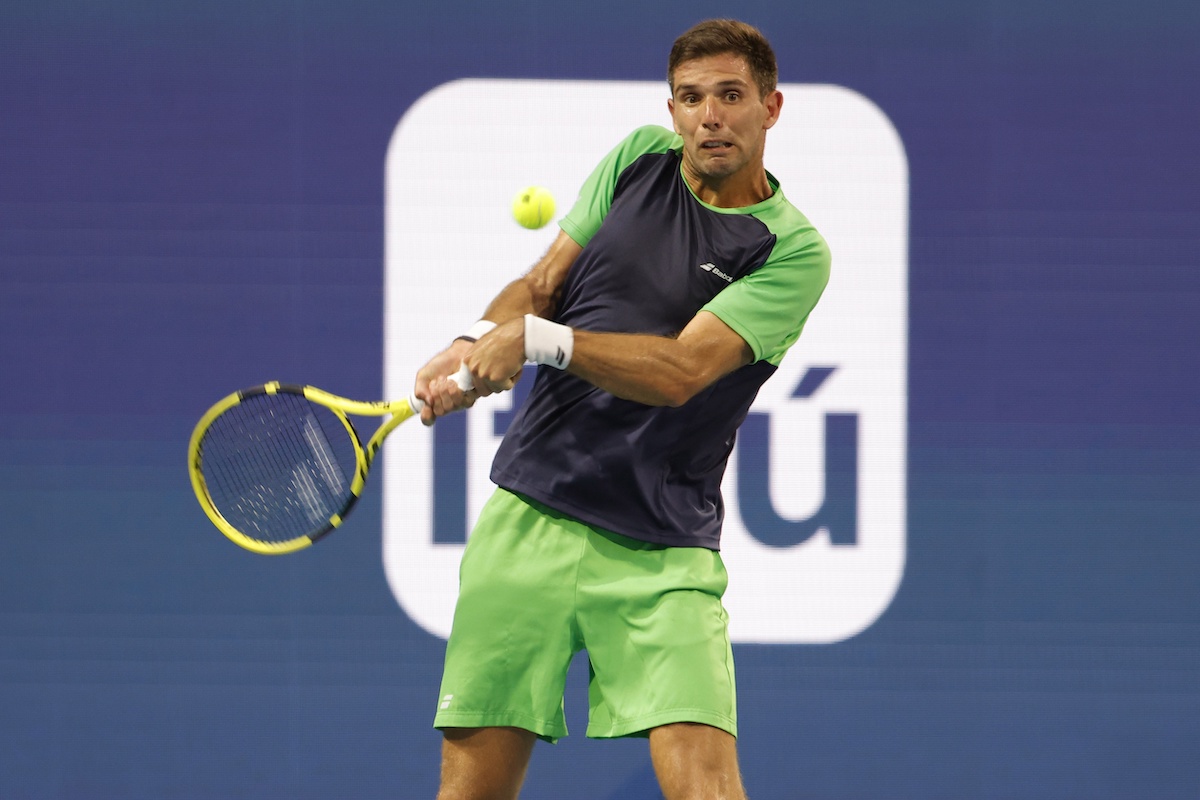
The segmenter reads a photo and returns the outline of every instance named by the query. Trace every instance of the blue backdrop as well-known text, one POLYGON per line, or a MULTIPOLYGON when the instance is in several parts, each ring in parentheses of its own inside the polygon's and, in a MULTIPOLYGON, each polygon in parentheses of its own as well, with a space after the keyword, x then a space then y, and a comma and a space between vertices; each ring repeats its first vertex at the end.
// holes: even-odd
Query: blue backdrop
MULTIPOLYGON (((254 557, 227 543, 198 512, 183 458, 192 424, 207 405, 231 389, 279 376, 370 399, 382 393, 383 157, 396 122, 425 91, 462 76, 660 80, 671 39, 697 19, 731 12, 764 28, 777 48, 783 81, 849 86, 879 104, 903 138, 911 172, 908 559, 902 588, 885 616, 858 637, 830 646, 738 646, 743 761, 754 798, 1196 798, 1200 788, 1200 465, 1200 47, 1200 7, 1193 2, 861 0, 630 3, 304 2, 35 2, 0 5, 0 752, 0 798, 431 798, 440 738, 430 728, 443 644, 403 616, 387 586, 380 558, 380 497, 370 492, 349 527, 321 546, 284 560, 254 557)), ((644 742, 588 742, 580 735, 536 751, 525 798, 657 798, 644 742)), ((582 732, 582 676, 574 673, 567 708, 573 731, 582 732)))

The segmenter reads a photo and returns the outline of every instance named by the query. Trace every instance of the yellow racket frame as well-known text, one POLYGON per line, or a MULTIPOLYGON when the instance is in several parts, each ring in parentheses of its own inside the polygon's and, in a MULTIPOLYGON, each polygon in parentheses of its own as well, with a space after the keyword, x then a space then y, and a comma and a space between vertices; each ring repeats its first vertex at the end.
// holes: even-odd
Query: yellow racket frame
POLYGON ((229 539, 246 550, 265 555, 282 555, 304 549, 340 525, 361 494, 370 467, 385 438, 399 425, 415 415, 417 403, 412 400, 364 402, 341 397, 315 387, 271 382, 233 393, 214 404, 199 420, 191 437, 188 454, 189 474, 196 497, 209 520, 229 539), (331 517, 326 528, 317 534, 307 535, 284 541, 264 541, 239 530, 223 517, 212 500, 202 473, 202 441, 213 422, 225 412, 250 398, 264 394, 273 395, 282 392, 297 394, 332 411, 345 427, 353 444, 357 466, 351 486, 351 499, 342 512, 331 517), (358 416, 391 416, 379 428, 365 445, 346 414, 358 416))

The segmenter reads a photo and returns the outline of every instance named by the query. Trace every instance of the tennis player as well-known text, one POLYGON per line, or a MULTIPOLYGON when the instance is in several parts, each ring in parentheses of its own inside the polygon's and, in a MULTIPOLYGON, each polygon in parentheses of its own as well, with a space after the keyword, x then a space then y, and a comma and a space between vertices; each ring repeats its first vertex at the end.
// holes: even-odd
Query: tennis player
POLYGON ((440 799, 516 798, 536 741, 564 737, 563 693, 569 661, 586 648, 590 664, 588 737, 644 737, 665 798, 745 798, 736 755, 737 724, 733 660, 722 597, 728 580, 719 552, 723 512, 720 484, 736 433, 758 391, 796 341, 827 283, 831 256, 824 240, 764 168, 764 143, 783 106, 773 49, 758 30, 739 21, 710 20, 691 28, 674 43, 668 62, 670 129, 651 126, 634 131, 593 170, 545 257, 499 293, 480 321, 419 371, 415 385, 425 424, 513 386, 527 360, 540 364, 531 393, 501 443, 490 475, 498 487, 482 511, 462 557, 460 587, 434 724, 443 734, 440 799), (477 387, 464 395, 449 379, 464 361, 477 387))

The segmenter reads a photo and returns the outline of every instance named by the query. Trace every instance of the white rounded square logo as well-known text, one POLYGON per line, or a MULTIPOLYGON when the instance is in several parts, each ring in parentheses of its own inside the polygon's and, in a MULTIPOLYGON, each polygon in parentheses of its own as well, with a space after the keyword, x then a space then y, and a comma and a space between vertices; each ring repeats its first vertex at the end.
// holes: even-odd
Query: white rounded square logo
MULTIPOLYGON (((847 639, 871 625, 891 603, 903 575, 906 540, 908 271, 907 267, 908 173, 902 143, 890 122, 874 104, 848 89, 823 85, 780 85, 785 99, 780 122, 768 133, 766 163, 791 202, 812 220, 828 241, 834 258, 830 283, 801 337, 761 391, 737 439, 723 488, 727 508, 721 549, 731 577, 726 599, 734 642, 823 643, 847 639)), ((406 396, 418 367, 476 320, 501 287, 533 265, 558 233, 555 224, 533 232, 517 226, 510 215, 511 200, 522 187, 541 184, 557 198, 557 219, 567 212, 593 166, 626 135, 643 124, 670 125, 666 83, 464 80, 437 87, 414 104, 395 129, 385 164, 385 396, 406 396)), ((457 592, 458 564, 471 524, 494 487, 487 477, 495 450, 528 379, 513 394, 483 399, 471 411, 442 419, 429 432, 412 428, 390 438, 385 448, 383 555, 388 582, 405 613, 432 634, 448 636, 457 592)))

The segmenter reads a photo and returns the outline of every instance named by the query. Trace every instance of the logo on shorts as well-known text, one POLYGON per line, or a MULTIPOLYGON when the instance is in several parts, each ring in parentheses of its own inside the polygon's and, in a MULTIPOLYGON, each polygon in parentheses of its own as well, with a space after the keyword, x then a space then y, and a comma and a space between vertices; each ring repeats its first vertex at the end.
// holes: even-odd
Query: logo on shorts
MULTIPOLYGON (((906 556, 908 267, 907 262, 908 175, 903 146, 886 116, 864 97, 838 86, 781 86, 805 116, 781 117, 766 155, 772 172, 781 178, 789 199, 824 235, 834 252, 831 282, 796 344, 761 391, 738 434, 723 487, 726 507, 722 552, 731 580, 725 600, 734 642, 821 643, 845 640, 873 624, 890 604, 900 584, 906 556)), ((442 85, 423 97, 399 121, 386 164, 385 395, 406 396, 418 368, 471 322, 509 278, 522 273, 546 250, 557 232, 549 228, 533 232, 512 224, 504 210, 513 192, 534 180, 561 197, 574 197, 598 161, 634 128, 665 117, 657 83, 464 80, 442 85), (552 126, 571 147, 569 153, 538 145, 544 137, 505 136, 503 159, 471 138, 463 113, 522 107, 517 125, 533 132, 552 126), (434 305, 414 282, 419 275, 434 275, 454 291, 434 305), (469 231, 453 228, 443 210, 452 207, 474 221, 469 231), (583 111, 598 104, 613 111, 600 125, 583 111), (445 236, 455 236, 455 257, 446 259, 445 236)), ((387 579, 400 605, 423 629, 448 636, 457 590, 458 568, 470 525, 494 488, 487 477, 495 450, 532 380, 526 375, 512 392, 483 399, 468 413, 442 418, 432 429, 410 428, 393 435, 384 449, 383 552, 387 579)), ((730 275, 712 262, 698 266, 725 281, 730 275)))

